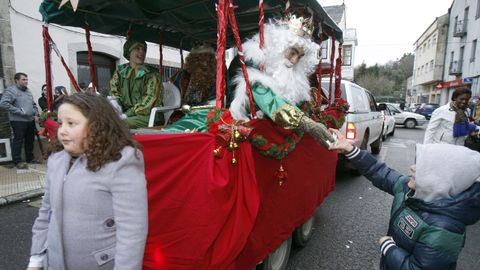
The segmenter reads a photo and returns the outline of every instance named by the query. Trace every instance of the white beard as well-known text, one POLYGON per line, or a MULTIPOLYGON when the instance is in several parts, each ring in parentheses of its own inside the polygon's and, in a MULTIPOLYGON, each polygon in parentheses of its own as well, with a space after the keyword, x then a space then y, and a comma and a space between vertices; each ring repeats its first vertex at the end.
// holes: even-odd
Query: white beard
POLYGON ((283 58, 273 61, 267 61, 266 67, 270 66, 272 68, 267 68, 266 71, 267 75, 271 75, 273 79, 277 82, 277 87, 273 88, 272 87, 272 91, 286 101, 292 104, 297 104, 301 102, 310 100, 310 88, 308 79, 308 75, 301 71, 297 65, 292 65, 290 61, 282 57, 283 58))
MULTIPOLYGON (((269 58, 270 60, 266 62, 266 68, 264 73, 254 68, 248 68, 248 72, 250 84, 252 87, 255 83, 259 83, 270 89, 280 98, 294 105, 298 105, 300 102, 311 100, 310 91, 310 87, 308 79, 309 71, 304 70, 302 65, 293 65, 283 56, 277 59, 269 58)), ((234 119, 249 121, 247 110, 250 106, 243 75, 240 71, 234 78, 235 90, 235 97, 230 106, 230 110, 234 119)), ((257 112, 258 118, 263 118, 263 112, 257 112)))
MULTIPOLYGON (((294 105, 310 100, 310 88, 308 77, 314 70, 317 63, 318 63, 317 54, 319 46, 314 43, 298 37, 287 30, 277 26, 267 24, 265 27, 265 49, 259 49, 259 38, 258 34, 243 44, 245 58, 258 65, 264 63, 265 69, 265 73, 255 68, 247 68, 251 87, 257 82, 270 89, 280 98, 294 105), (284 49, 294 45, 302 46, 305 50, 305 54, 294 66, 284 57, 284 49)), ((241 69, 233 79, 233 84, 236 85, 235 90, 235 96, 229 108, 234 118, 238 120, 250 120, 247 111, 250 106, 245 83, 241 69)), ((262 112, 257 112, 257 117, 262 118, 262 112)))
MULTIPOLYGON (((311 99, 309 82, 307 76, 307 74, 296 71, 296 66, 289 68, 287 67, 285 61, 279 61, 279 63, 275 65, 275 69, 270 68, 265 71, 265 73, 253 68, 248 68, 248 72, 250 84, 252 87, 255 83, 259 83, 270 89, 280 98, 294 105, 296 105, 304 101, 308 101, 311 99)), ((247 111, 249 107, 249 99, 246 90, 246 84, 241 71, 234 79, 234 84, 236 84, 235 93, 235 97, 230 106, 230 110, 234 118, 238 120, 250 120, 247 111)), ((263 118, 263 113, 257 112, 258 118, 263 118)))

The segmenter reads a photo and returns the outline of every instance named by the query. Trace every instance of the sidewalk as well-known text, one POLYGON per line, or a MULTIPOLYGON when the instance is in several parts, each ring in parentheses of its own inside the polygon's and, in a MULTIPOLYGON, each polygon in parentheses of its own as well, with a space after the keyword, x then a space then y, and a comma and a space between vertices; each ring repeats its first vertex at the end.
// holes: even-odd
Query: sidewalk
POLYGON ((0 165, 0 206, 16 202, 25 200, 43 195, 44 191, 46 176, 46 164, 28 164, 28 169, 21 170, 14 168, 7 168, 6 165, 0 165))

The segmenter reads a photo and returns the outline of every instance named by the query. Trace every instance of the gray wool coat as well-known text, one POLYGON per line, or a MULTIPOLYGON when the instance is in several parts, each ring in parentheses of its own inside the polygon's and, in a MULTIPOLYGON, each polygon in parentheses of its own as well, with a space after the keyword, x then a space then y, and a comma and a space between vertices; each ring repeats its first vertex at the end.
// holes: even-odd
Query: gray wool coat
POLYGON ((132 147, 127 146, 121 151, 122 156, 120 160, 107 163, 98 172, 91 172, 86 168, 87 162, 85 155, 78 157, 68 172, 71 156, 65 151, 57 152, 49 157, 45 193, 39 214, 33 226, 33 231, 31 254, 36 255, 46 254, 45 269, 53 269, 57 270, 66 269, 72 270, 81 269, 141 269, 147 232, 148 220, 146 181, 144 173, 144 163, 142 153, 137 150, 137 158, 132 147))

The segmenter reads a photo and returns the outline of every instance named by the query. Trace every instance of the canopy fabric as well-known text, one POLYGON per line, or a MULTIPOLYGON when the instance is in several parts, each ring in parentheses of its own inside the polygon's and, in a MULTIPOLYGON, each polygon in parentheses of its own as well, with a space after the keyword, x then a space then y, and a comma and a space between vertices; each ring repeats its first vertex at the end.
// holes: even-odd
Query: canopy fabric
MULTIPOLYGON (((135 37, 155 43, 159 43, 159 34, 163 31, 163 45, 189 50, 196 42, 201 41, 216 44, 217 32, 217 21, 215 7, 216 1, 208 0, 125 0, 121 1, 113 0, 79 0, 78 11, 74 12, 70 3, 59 8, 60 0, 44 0, 40 6, 39 10, 45 22, 84 28, 86 22, 88 22, 90 29, 99 33, 126 36, 129 31, 135 37)), ((237 7, 236 12, 237 21, 240 29, 240 36, 245 39, 258 31, 259 14, 258 9, 258 0, 236 0, 237 7)), ((323 40, 329 36, 335 36, 335 40, 343 42, 342 32, 316 0, 291 0, 291 8, 307 8, 313 11, 316 25, 322 21, 323 40)), ((266 23, 271 18, 278 18, 285 9, 285 0, 264 0, 266 23)), ((230 46, 234 44, 230 30, 228 40, 230 46)), ((318 37, 318 32, 313 34, 318 37)))

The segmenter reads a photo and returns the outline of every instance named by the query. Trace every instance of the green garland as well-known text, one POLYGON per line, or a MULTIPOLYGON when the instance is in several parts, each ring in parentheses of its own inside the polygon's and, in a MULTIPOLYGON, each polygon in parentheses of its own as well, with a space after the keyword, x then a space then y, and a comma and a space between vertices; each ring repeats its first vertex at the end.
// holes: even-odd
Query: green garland
POLYGON ((55 121, 57 121, 57 112, 53 111, 53 112, 44 111, 40 114, 39 125, 42 127, 44 127, 44 124, 46 120, 49 116, 55 121))
POLYGON ((301 140, 303 136, 303 132, 297 129, 295 129, 293 134, 285 137, 285 143, 281 144, 270 143, 267 139, 260 135, 253 135, 251 141, 252 145, 256 147, 262 155, 270 157, 277 159, 281 159, 283 158, 295 149, 297 143, 301 140))
MULTIPOLYGON (((289 136, 285 137, 284 143, 280 144, 272 143, 262 135, 254 134, 249 139, 252 145, 258 149, 261 154, 265 156, 270 157, 277 159, 282 159, 292 151, 295 149, 296 144, 300 141, 303 136, 303 132, 295 128, 294 133, 289 136)), ((231 117, 230 113, 226 114, 228 110, 221 108, 223 109, 214 109, 208 116, 206 122, 209 131, 215 134, 218 130, 218 125, 221 118, 223 117, 224 121, 231 121, 231 117)), ((249 128, 253 127, 244 122, 238 122, 238 125, 242 125, 249 128)))

